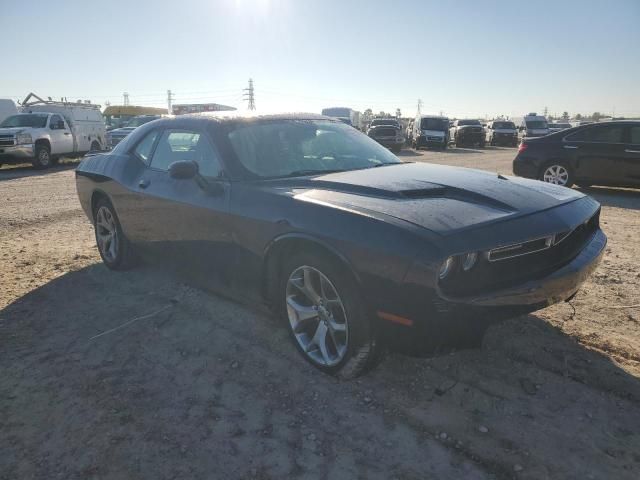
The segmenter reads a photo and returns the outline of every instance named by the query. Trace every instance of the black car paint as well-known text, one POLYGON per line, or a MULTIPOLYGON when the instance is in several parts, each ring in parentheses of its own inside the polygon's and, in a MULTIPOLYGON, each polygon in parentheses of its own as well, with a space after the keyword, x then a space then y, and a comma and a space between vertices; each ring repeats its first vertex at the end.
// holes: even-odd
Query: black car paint
POLYGON ((552 163, 563 163, 570 167, 576 183, 581 184, 630 187, 640 187, 640 144, 631 144, 630 127, 640 127, 640 121, 616 121, 597 124, 590 124, 564 130, 541 137, 524 140, 520 151, 513 160, 513 170, 516 175, 528 178, 540 179, 545 167, 552 163), (587 129, 607 127, 619 125, 625 128, 622 143, 615 143, 572 141, 570 136, 587 129))
POLYGON ((352 272, 370 312, 386 312, 405 318, 419 331, 432 327, 434 322, 464 319, 483 311, 499 317, 534 310, 573 295, 585 277, 599 262, 607 240, 598 228, 581 253, 549 273, 506 288, 484 291, 474 296, 453 297, 443 294, 438 284, 438 268, 449 255, 480 251, 571 229, 598 214, 599 203, 575 191, 528 180, 502 177, 486 172, 443 166, 411 163, 323 175, 273 180, 250 178, 236 160, 224 133, 236 121, 261 121, 257 119, 223 121, 192 116, 154 121, 134 131, 113 152, 86 157, 76 169, 77 188, 81 206, 92 221, 96 195, 106 195, 112 202, 127 237, 138 248, 172 265, 190 278, 194 283, 241 299, 266 303, 272 302, 277 278, 277 254, 289 251, 294 244, 320 248, 336 256, 352 272), (223 176, 207 180, 219 186, 215 190, 201 188, 194 180, 177 180, 149 167, 129 152, 151 128, 195 128, 209 135, 223 159, 223 176))

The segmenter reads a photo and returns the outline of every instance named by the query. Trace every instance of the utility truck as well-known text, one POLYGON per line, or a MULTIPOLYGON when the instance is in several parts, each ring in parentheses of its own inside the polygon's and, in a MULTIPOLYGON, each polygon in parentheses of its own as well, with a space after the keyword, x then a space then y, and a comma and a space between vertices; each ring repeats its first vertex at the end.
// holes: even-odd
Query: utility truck
POLYGON ((31 92, 21 104, 19 112, 4 119, 0 124, 0 166, 4 163, 18 163, 31 162, 35 168, 44 169, 57 162, 60 157, 74 157, 81 156, 90 151, 99 151, 105 149, 106 128, 99 106, 91 103, 44 100, 31 92))

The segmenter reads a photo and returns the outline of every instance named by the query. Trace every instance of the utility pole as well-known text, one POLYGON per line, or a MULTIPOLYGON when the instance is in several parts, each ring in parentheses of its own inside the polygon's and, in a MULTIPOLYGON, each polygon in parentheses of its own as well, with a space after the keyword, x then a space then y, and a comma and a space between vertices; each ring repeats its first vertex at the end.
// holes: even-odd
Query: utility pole
POLYGON ((423 104, 422 100, 420 99, 418 99, 417 104, 417 114, 419 115, 421 112, 421 108, 423 104))
POLYGON ((243 98, 247 100, 248 100, 248 109, 251 110, 256 110, 255 103, 254 88, 253 81, 250 77, 248 85, 248 88, 243 89, 244 92, 248 92, 243 94, 243 98))
POLYGON ((124 92, 123 95, 123 105, 128 106, 129 104, 129 94, 128 92, 124 92))
POLYGON ((167 98, 168 114, 172 114, 172 101, 174 97, 171 90, 167 90, 167 98))
POLYGON ((546 118, 548 115, 548 109, 545 105, 544 110, 544 117, 546 118))

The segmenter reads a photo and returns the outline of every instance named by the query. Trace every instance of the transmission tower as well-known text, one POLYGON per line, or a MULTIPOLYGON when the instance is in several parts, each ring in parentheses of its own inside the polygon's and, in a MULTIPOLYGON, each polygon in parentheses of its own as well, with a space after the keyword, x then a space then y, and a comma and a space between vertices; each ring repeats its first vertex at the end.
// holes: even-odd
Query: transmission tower
POLYGON ((248 100, 248 109, 251 110, 256 110, 255 103, 254 88, 253 81, 250 77, 248 84, 248 88, 243 89, 244 93, 242 98, 248 100))
POLYGON ((123 105, 128 106, 129 104, 129 94, 128 92, 124 92, 123 95, 123 105))

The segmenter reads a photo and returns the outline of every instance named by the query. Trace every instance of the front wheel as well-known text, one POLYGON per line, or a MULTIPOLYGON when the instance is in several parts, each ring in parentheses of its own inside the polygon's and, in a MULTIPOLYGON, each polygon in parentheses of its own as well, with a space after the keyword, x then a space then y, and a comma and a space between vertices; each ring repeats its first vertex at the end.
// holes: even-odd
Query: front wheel
POLYGON ((539 179, 547 183, 569 187, 573 186, 573 174, 571 168, 567 165, 561 162, 551 162, 542 168, 539 179))
POLYGON ((401 152, 401 147, 399 147, 395 146, 397 147, 392 147, 391 150, 394 154, 397 154, 401 152))
POLYGON ((317 368, 326 373, 344 378, 355 378, 374 366, 382 349, 354 279, 344 266, 330 256, 313 252, 301 252, 284 261, 280 291, 281 301, 288 320, 289 331, 297 348, 304 358, 317 368))
POLYGON ((35 155, 32 161, 32 165, 37 169, 45 169, 50 167, 52 163, 50 149, 47 145, 43 144, 37 144, 35 150, 35 155))
POLYGON ((125 236, 123 232, 116 213, 111 203, 105 197, 97 202, 94 217, 94 230, 96 241, 100 255, 105 265, 112 270, 125 270, 131 268, 134 264, 132 248, 128 240, 125 236))

